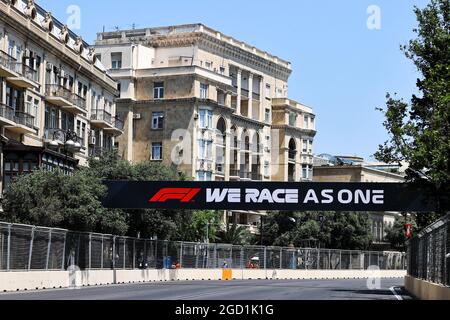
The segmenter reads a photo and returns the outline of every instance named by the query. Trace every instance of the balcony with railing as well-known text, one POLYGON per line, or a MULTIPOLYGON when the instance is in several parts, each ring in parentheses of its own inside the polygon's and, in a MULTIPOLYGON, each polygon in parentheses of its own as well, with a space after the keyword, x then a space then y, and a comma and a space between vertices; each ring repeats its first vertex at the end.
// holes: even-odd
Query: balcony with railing
POLYGON ((0 124, 5 125, 14 125, 15 121, 15 114, 14 109, 1 103, 0 104, 0 124))
POLYGON ((113 124, 113 119, 112 115, 108 112, 102 109, 93 109, 91 115, 91 124, 100 128, 104 129, 109 128, 107 129, 112 129, 114 125, 113 124))
POLYGON ((18 76, 21 72, 21 67, 20 63, 18 63, 16 59, 6 53, 2 51, 0 51, 0 77, 14 77, 18 76))
POLYGON ((111 124, 109 127, 105 127, 104 130, 113 134, 118 135, 122 134, 124 129, 124 121, 118 117, 112 117, 111 115, 111 124))
POLYGON ((0 124, 10 131, 22 134, 31 133, 35 133, 34 124, 34 116, 22 110, 26 109, 24 104, 20 109, 16 111, 13 107, 0 103, 0 124))
POLYGON ((24 88, 25 89, 34 87, 39 88, 40 87, 39 80, 39 72, 27 65, 19 62, 13 62, 15 74, 8 77, 7 80, 14 85, 20 88, 24 88))
POLYGON ((34 116, 22 111, 16 111, 14 116, 14 120, 15 124, 11 126, 4 126, 6 127, 12 131, 18 133, 22 134, 31 133, 35 133, 34 124, 34 116))
POLYGON ((74 93, 69 89, 61 85, 57 84, 46 84, 46 95, 45 99, 49 102, 55 105, 59 106, 63 109, 76 114, 86 113, 86 100, 82 97, 74 93))
POLYGON ((38 71, 29 66, 25 64, 22 64, 22 71, 23 69, 22 75, 27 79, 32 81, 36 83, 39 83, 39 78, 40 76, 38 71))

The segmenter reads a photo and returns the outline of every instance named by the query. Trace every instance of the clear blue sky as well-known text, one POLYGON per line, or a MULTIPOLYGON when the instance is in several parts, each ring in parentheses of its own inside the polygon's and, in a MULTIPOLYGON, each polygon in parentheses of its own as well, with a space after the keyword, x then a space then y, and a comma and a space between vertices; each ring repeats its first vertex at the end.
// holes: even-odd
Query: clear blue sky
POLYGON ((159 1, 131 0, 127 1, 111 0, 40 0, 36 1, 64 23, 70 16, 66 12, 69 5, 78 5, 81 10, 81 29, 75 31, 91 44, 102 27, 111 32, 116 25, 123 29, 130 29, 133 23, 139 28, 188 23, 202 23, 292 62, 293 70, 289 85, 290 97, 314 108, 317 115, 317 133, 314 152, 321 153, 358 155, 369 158, 386 138, 386 133, 382 126, 383 116, 374 108, 384 106, 386 92, 395 92, 408 99, 415 90, 417 74, 413 65, 399 50, 400 44, 406 44, 414 35, 412 31, 416 24, 413 6, 423 7, 429 2, 425 0, 307 0, 247 1, 237 0, 215 1, 199 0, 191 1, 181 0, 159 1), (369 16, 366 11, 370 5, 377 5, 381 10, 381 30, 368 30, 366 23, 369 16))

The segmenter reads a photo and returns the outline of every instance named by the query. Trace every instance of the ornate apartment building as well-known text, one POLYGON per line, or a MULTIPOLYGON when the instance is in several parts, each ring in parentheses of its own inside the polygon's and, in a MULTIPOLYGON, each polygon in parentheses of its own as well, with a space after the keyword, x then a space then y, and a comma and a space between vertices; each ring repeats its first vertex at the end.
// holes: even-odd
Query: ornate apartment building
MULTIPOLYGON (((288 98, 288 79, 292 71, 290 63, 268 53, 200 24, 138 29, 99 33, 95 46, 96 56, 109 70, 112 77, 119 82, 120 97, 117 101, 118 112, 125 119, 124 134, 118 139, 119 151, 124 158, 134 162, 149 161, 161 161, 167 164, 176 164, 181 171, 198 181, 299 181, 312 179, 313 159, 313 141, 315 134, 315 116, 312 109, 288 98)), ((228 212, 229 221, 251 226, 256 230, 262 213, 254 212, 228 212)))
POLYGON ((28 173, 39 168, 49 169, 60 168, 69 174, 79 165, 84 166, 90 156, 96 156, 104 150, 113 148, 116 137, 123 132, 123 122, 115 114, 115 99, 118 94, 116 81, 111 78, 89 47, 87 43, 31 0, 0 0, 0 123, 2 188, 18 175, 28 173))

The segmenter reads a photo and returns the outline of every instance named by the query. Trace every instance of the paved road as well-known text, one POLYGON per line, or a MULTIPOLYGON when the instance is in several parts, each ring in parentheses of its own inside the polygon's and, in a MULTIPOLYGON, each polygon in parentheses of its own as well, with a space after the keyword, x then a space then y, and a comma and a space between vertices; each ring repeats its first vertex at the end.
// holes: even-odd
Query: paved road
POLYGON ((241 300, 384 300, 411 299, 401 288, 403 284, 403 279, 382 279, 380 290, 372 290, 368 289, 366 280, 287 280, 283 281, 271 280, 252 280, 225 282, 218 281, 172 282, 137 284, 131 284, 73 289, 60 289, 40 291, 32 291, 16 293, 0 293, 0 300, 230 300, 234 301, 241 300))

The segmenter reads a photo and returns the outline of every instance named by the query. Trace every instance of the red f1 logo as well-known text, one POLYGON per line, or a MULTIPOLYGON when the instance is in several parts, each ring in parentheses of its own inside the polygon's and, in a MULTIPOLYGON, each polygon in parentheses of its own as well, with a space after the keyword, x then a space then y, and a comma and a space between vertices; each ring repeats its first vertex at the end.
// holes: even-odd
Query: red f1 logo
POLYGON ((159 203, 165 202, 169 200, 179 200, 183 203, 190 202, 201 190, 200 188, 163 188, 151 198, 149 202, 154 203, 158 202, 159 203))

